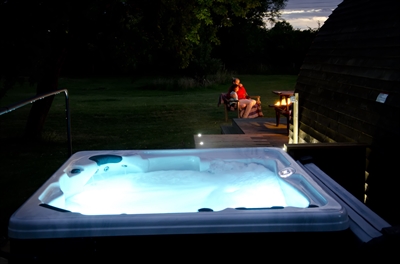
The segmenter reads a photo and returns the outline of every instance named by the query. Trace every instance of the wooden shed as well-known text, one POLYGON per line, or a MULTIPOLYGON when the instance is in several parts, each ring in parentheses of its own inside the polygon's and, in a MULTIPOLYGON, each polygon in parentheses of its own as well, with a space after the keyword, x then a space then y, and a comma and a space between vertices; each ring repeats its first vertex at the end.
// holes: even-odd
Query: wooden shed
MULTIPOLYGON (((400 31, 400 2, 396 0, 344 0, 332 13, 320 30, 309 50, 300 70, 294 92, 299 93, 298 139, 299 143, 343 142, 362 143, 366 144, 366 204, 391 224, 400 224, 400 31)), ((342 167, 335 158, 330 156, 333 166, 342 167)), ((293 135, 291 131, 289 142, 293 142, 293 135)), ((346 175, 346 167, 343 167, 343 173, 348 177, 352 175, 346 175)))

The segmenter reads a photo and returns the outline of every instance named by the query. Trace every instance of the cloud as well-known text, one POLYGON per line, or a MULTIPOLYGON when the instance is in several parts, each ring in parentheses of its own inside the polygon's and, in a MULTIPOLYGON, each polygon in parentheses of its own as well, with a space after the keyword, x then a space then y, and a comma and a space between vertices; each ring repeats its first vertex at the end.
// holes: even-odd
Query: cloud
POLYGON ((296 18, 290 19, 286 19, 286 21, 292 25, 294 29, 298 29, 302 30, 312 28, 310 29, 315 29, 322 26, 326 20, 328 18, 326 17, 319 17, 315 16, 313 17, 296 18))
POLYGON ((286 7, 282 13, 282 18, 293 26, 293 28, 298 29, 318 28, 318 21, 321 27, 325 21, 326 21, 333 11, 343 0, 289 0, 286 7))
POLYGON ((295 15, 303 14, 308 15, 311 13, 317 13, 321 12, 321 9, 313 9, 309 10, 289 10, 281 12, 286 16, 295 15))

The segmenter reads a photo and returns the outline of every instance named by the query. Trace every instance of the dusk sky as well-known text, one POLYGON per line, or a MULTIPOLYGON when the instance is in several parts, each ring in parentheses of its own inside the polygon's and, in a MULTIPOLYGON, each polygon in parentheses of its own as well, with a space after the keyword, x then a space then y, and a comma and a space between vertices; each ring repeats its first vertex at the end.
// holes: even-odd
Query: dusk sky
POLYGON ((321 27, 336 7, 344 0, 288 0, 286 7, 282 12, 282 16, 286 21, 292 25, 294 29, 300 29, 317 28, 319 20, 321 27))

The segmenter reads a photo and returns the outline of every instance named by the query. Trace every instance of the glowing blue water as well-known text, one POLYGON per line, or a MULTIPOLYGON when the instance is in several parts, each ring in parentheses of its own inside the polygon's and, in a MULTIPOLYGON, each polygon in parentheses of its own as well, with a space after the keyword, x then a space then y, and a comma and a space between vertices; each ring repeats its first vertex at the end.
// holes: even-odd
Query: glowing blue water
POLYGON ((172 170, 116 174, 112 175, 102 174, 96 174, 85 184, 80 192, 66 198, 64 209, 85 214, 123 214, 195 212, 201 208, 210 208, 215 211, 231 208, 243 207, 252 208, 279 206, 289 206, 305 208, 309 205, 308 199, 299 191, 266 167, 255 163, 244 163, 231 161, 213 160, 206 171, 182 170, 172 170))

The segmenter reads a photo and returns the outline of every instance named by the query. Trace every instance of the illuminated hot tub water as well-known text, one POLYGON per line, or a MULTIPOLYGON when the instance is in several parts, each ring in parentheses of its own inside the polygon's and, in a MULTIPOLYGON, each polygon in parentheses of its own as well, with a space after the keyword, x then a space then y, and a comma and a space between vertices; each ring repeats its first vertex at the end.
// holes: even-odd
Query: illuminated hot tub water
POLYGON ((332 198, 283 151, 277 148, 241 148, 239 149, 221 149, 101 151, 86 151, 75 153, 49 179, 10 219, 9 234, 10 238, 23 239, 98 236, 229 233, 258 232, 294 232, 336 231, 348 228, 348 220, 346 210, 332 198))
POLYGON ((281 171, 277 170, 276 162, 271 160, 246 160, 202 159, 197 156, 190 155, 169 157, 143 158, 139 154, 122 156, 109 154, 109 155, 84 156, 77 160, 67 167, 59 181, 59 186, 63 194, 56 199, 46 200, 46 191, 38 198, 43 202, 53 206, 73 212, 96 215, 101 214, 138 214, 161 213, 195 212, 201 209, 210 209, 214 211, 240 207, 253 208, 280 206, 284 207, 289 206, 305 208, 309 206, 309 201, 306 196, 279 175, 288 176, 293 172, 285 168, 281 171))

